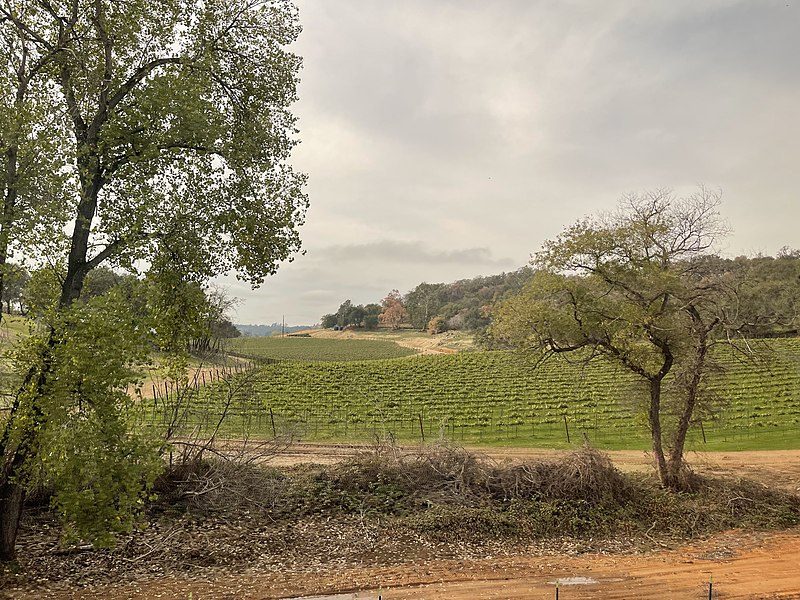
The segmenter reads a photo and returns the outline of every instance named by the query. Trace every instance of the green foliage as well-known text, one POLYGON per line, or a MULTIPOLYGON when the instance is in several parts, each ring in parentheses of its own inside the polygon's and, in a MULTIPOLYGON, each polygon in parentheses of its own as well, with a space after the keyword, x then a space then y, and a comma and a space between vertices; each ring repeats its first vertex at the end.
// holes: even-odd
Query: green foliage
POLYGON ((379 316, 376 314, 367 314, 364 318, 363 323, 364 329, 371 331, 377 329, 379 324, 379 316))
POLYGON ((327 314, 322 317, 321 322, 321 326, 326 329, 330 329, 338 325, 338 318, 336 314, 327 314))
MULTIPOLYGON (((297 141, 294 117, 289 108, 295 96, 301 59, 287 49, 300 32, 296 8, 286 0, 266 0, 199 3, 180 0, 116 2, 80 0, 73 4, 22 5, 5 3, 0 8, 4 68, 0 70, 0 147, 5 157, 0 255, 21 247, 30 260, 53 267, 39 270, 29 288, 32 315, 46 327, 17 354, 23 383, 0 436, 1 485, 16 491, 35 475, 54 479, 61 489, 54 501, 79 530, 129 527, 125 516, 137 502, 153 465, 128 425, 129 398, 124 391, 142 347, 154 343, 169 353, 168 367, 176 378, 185 364, 186 340, 207 335, 212 322, 203 284, 212 276, 229 270, 255 286, 300 248, 299 229, 306 214, 305 176, 293 171, 288 158, 297 141), (146 307, 111 282, 108 271, 88 275, 102 265, 149 271, 145 283, 127 281, 127 290, 148 286, 146 307)), ((21 503, 0 503, 0 559, 12 559, 21 503)))
POLYGON ((158 443, 128 429, 135 403, 127 394, 127 386, 138 384, 137 369, 149 354, 147 340, 135 317, 116 291, 76 304, 68 310, 53 314, 48 326, 53 332, 32 335, 18 347, 15 358, 21 371, 38 370, 39 376, 27 378, 28 387, 20 393, 20 407, 10 441, 18 448, 27 444, 31 458, 25 466, 29 486, 45 485, 54 489, 53 504, 63 515, 68 525, 67 534, 105 544, 113 540, 108 533, 130 530, 147 494, 147 489, 163 465, 159 457, 158 443), (31 422, 37 435, 31 439, 31 422))
POLYGON ((229 351, 238 355, 258 359, 313 361, 344 361, 377 360, 402 357, 414 354, 414 350, 400 346, 392 341, 376 340, 350 340, 304 337, 260 337, 256 338, 239 338, 228 343, 229 351))
POLYGON ((7 263, 1 267, 2 271, 2 300, 6 305, 6 312, 11 315, 12 309, 12 304, 16 304, 21 313, 27 312, 24 303, 23 292, 30 279, 30 273, 23 266, 12 263, 7 263))
POLYGON ((166 257, 181 264, 181 271, 202 278, 229 269, 257 285, 300 246, 297 227, 303 222, 307 201, 301 189, 306 177, 293 171, 287 160, 296 141, 295 119, 288 107, 295 100, 300 58, 285 49, 299 34, 296 9, 284 0, 201 5, 170 1, 153 3, 83 3, 73 11, 63 6, 17 12, 12 6, 1 9, 4 40, 8 40, 9 65, 24 62, 32 70, 21 101, 38 107, 23 113, 27 129, 40 134, 55 126, 56 134, 26 137, 13 127, 15 138, 34 142, 32 164, 44 164, 42 171, 30 174, 30 187, 35 190, 59 189, 52 210, 22 213, 33 221, 15 229, 11 241, 22 243, 25 234, 47 228, 51 239, 46 255, 69 254, 64 302, 79 297, 85 274, 104 260, 130 266, 137 260, 166 257), (78 219, 71 239, 54 235, 53 219, 60 223, 78 219), (52 114, 63 116, 53 125, 52 114))
POLYGON ((63 270, 49 266, 45 266, 33 272, 22 294, 23 302, 27 307, 29 315, 33 318, 39 318, 50 313, 55 309, 60 291, 60 278, 63 270))
POLYGON ((364 327, 367 329, 375 329, 377 326, 377 316, 382 310, 381 306, 376 304, 360 305, 354 305, 349 299, 342 303, 336 313, 332 314, 324 315, 321 320, 321 324, 323 328, 332 328, 337 326, 341 328, 350 327, 364 327))
POLYGON ((210 324, 206 294, 199 283, 189 280, 181 273, 167 267, 151 269, 147 276, 147 309, 155 335, 155 342, 160 349, 171 354, 183 354, 187 352, 189 340, 209 334, 210 324))
POLYGON ((213 321, 211 325, 211 334, 216 338, 222 338, 226 339, 231 338, 236 338, 241 336, 241 332, 236 327, 229 319, 223 318, 218 320, 213 321))

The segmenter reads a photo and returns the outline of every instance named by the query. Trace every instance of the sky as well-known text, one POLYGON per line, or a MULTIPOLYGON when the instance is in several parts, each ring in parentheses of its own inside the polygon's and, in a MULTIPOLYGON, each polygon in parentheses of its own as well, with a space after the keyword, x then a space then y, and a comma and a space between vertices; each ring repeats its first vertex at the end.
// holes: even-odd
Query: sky
POLYGON ((514 270, 526 264, 542 244, 582 217, 613 209, 624 194, 671 187, 676 196, 693 194, 701 185, 722 192, 721 212, 732 231, 717 250, 725 256, 775 254, 782 246, 800 247, 800 0, 702 1, 578 0, 297 0, 303 32, 292 49, 304 59, 296 112, 300 134, 292 165, 308 174, 309 213, 301 232, 304 251, 256 290, 227 277, 216 284, 241 300, 233 320, 240 323, 314 324, 349 298, 355 304, 378 302, 393 288, 406 292, 422 282, 445 282, 514 270))

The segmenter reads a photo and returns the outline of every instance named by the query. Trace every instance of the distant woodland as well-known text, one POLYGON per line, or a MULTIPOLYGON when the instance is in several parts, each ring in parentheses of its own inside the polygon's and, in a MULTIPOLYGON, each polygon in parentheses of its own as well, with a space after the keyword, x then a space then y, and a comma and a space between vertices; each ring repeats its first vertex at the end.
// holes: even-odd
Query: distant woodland
MULTIPOLYGON (((489 325, 493 306, 500 300, 519 291, 533 275, 534 269, 527 266, 511 272, 460 280, 449 283, 421 283, 403 295, 394 289, 380 302, 356 305, 346 299, 335 312, 323 316, 321 322, 324 328, 353 328, 374 329, 381 326, 397 328, 402 327, 439 333, 450 330, 480 331, 489 325)), ((736 289, 742 310, 763 316, 746 325, 746 334, 752 336, 773 336, 796 335, 798 330, 777 315, 800 313, 800 250, 785 247, 774 256, 724 258, 714 255, 703 257, 703 267, 710 276, 723 274, 736 289)))

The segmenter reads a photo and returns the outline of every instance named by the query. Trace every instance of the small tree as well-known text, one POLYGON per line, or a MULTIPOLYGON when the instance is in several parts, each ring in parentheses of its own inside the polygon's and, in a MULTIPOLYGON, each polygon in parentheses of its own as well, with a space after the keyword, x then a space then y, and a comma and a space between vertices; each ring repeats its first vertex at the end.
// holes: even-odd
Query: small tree
POLYGON ((428 333, 433 334, 443 333, 446 329, 446 323, 445 319, 439 316, 434 316, 428 323, 426 329, 428 333))
POLYGON ((662 485, 680 490, 688 484, 683 456, 686 437, 708 368, 708 351, 715 334, 726 326, 722 308, 728 304, 730 289, 721 278, 708 277, 700 260, 725 231, 718 214, 719 194, 703 189, 696 194, 679 200, 664 190, 625 197, 616 213, 576 223, 555 240, 547 242, 532 262, 538 270, 522 291, 497 305, 490 335, 524 351, 543 352, 542 359, 554 354, 582 352, 584 360, 600 357, 625 367, 644 381, 649 389, 648 415, 653 451, 662 485), (665 442, 664 381, 668 374, 675 374, 676 421, 669 426, 670 436, 665 442))
POLYGON ((379 317, 380 322, 389 325, 394 329, 398 329, 400 325, 408 318, 408 314, 403 304, 399 291, 395 289, 386 296, 382 302, 383 310, 379 317))

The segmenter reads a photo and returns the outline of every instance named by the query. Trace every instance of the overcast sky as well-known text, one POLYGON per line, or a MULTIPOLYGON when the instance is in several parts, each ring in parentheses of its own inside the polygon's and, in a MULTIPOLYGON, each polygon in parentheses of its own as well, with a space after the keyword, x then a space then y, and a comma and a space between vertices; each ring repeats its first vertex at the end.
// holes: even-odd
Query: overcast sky
POLYGON ((624 193, 669 186, 679 195, 693 193, 700 184, 723 191, 722 212, 733 230, 722 249, 727 255, 774 253, 783 246, 800 247, 800 0, 691 1, 378 0, 298 0, 303 31, 294 50, 305 59, 297 103, 301 141, 292 162, 309 176, 310 211, 301 232, 306 252, 255 291, 228 278, 220 284, 242 300, 235 322, 264 323, 314 324, 348 298, 357 304, 378 301, 393 287, 404 293, 421 282, 443 282, 513 270, 524 265, 541 244, 581 217, 613 208, 624 193))

